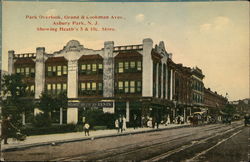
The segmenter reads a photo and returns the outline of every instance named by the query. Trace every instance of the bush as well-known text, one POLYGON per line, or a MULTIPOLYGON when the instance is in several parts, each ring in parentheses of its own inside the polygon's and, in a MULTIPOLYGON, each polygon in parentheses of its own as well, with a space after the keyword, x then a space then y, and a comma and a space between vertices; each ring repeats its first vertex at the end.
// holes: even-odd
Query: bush
POLYGON ((52 121, 51 121, 49 117, 42 113, 38 113, 40 114, 35 115, 33 119, 32 124, 34 127, 47 127, 51 126, 52 121))
POLYGON ((67 124, 69 125, 52 125, 48 127, 39 127, 41 128, 33 127, 27 127, 23 128, 22 132, 25 134, 29 136, 34 135, 52 134, 61 133, 75 132, 77 131, 76 126, 77 125, 71 124, 67 124))
POLYGON ((87 110, 84 114, 85 118, 86 116, 86 121, 89 123, 91 128, 93 128, 95 126, 105 126, 109 129, 115 128, 114 127, 115 115, 113 114, 108 113, 104 113, 102 110, 98 109, 91 109, 87 110))

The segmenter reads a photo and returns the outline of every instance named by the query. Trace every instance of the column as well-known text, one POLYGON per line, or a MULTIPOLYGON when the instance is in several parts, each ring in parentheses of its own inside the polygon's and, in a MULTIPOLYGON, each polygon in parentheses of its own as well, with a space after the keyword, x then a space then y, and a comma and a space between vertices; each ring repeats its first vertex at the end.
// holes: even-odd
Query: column
POLYGON ((170 90, 170 100, 173 100, 173 71, 171 68, 170 77, 170 88, 169 86, 170 90))
MULTIPOLYGON (((39 99, 41 95, 44 90, 45 84, 45 60, 44 56, 45 52, 45 48, 43 47, 40 47, 36 48, 36 58, 35 63, 36 61, 35 68, 35 99, 39 99)), ((36 108, 34 108, 34 114, 35 116, 40 113, 43 113, 40 109, 36 108)))
POLYGON ((126 101, 126 121, 129 122, 130 112, 129 105, 129 101, 126 101))
POLYGON ((14 59, 13 61, 15 52, 14 50, 10 50, 12 51, 8 51, 8 74, 10 74, 14 73, 14 59))
POLYGON ((64 124, 63 123, 63 108, 60 108, 60 125, 64 124))
POLYGON ((166 79, 164 80, 166 80, 165 85, 166 83, 165 89, 166 87, 166 92, 165 99, 168 99, 168 87, 169 89, 168 84, 168 72, 167 63, 166 65, 166 77, 165 75, 166 79))
POLYGON ((145 97, 152 97, 153 95, 153 62, 151 56, 151 52, 153 47, 153 43, 152 39, 148 38, 143 40, 143 60, 142 66, 143 64, 142 77, 142 96, 145 97))
MULTIPOLYGON (((78 60, 74 58, 69 58, 68 63, 68 76, 67 87, 68 91, 67 92, 67 97, 70 98, 77 98, 78 96, 78 60)), ((78 107, 69 107, 71 108, 67 108, 67 124, 71 124, 69 123, 76 124, 78 121, 78 107)))
POLYGON ((163 98, 163 86, 164 82, 163 84, 163 79, 164 75, 163 77, 164 70, 163 72, 164 64, 162 61, 161 72, 161 98, 163 98))
POLYGON ((112 41, 108 41, 104 42, 104 47, 103 70, 103 97, 114 97, 114 63, 113 52, 114 42, 112 41))
POLYGON ((43 47, 38 47, 36 50, 36 57, 35 74, 35 99, 39 99, 40 96, 44 90, 45 82, 45 57, 44 59, 45 48, 43 47))
POLYGON ((25 125, 25 113, 22 113, 22 125, 25 125))
POLYGON ((159 65, 159 63, 157 63, 156 66, 156 81, 155 79, 156 83, 156 96, 154 97, 158 98, 159 94, 158 96, 159 88, 159 79, 158 81, 159 77, 158 75, 159 71, 158 73, 159 65))

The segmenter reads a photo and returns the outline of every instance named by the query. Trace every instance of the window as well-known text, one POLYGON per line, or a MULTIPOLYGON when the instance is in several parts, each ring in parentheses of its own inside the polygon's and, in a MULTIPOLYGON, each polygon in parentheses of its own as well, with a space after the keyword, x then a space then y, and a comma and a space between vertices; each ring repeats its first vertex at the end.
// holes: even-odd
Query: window
POLYGON ((128 71, 129 67, 129 62, 125 62, 125 71, 128 71))
POLYGON ((47 90, 50 91, 51 89, 51 84, 47 84, 47 90))
POLYGON ((97 71, 97 67, 96 64, 92 64, 92 71, 95 72, 97 71))
POLYGON ((52 66, 52 70, 53 76, 56 76, 56 66, 52 66))
POLYGON ((20 71, 22 76, 23 74, 24 76, 25 69, 23 68, 22 67, 20 71))
POLYGON ((29 67, 26 67, 25 70, 25 76, 29 76, 29 67))
POLYGON ((120 81, 118 83, 118 92, 121 93, 123 92, 123 83, 124 82, 120 81))
POLYGON ((67 66, 65 64, 63 67, 63 75, 67 75, 67 66))
POLYGON ((85 83, 81 83, 81 90, 84 91, 86 90, 86 84, 85 83))
POLYGON ((129 93, 129 81, 125 81, 125 93, 129 93))
POLYGON ((31 67, 30 70, 30 75, 31 77, 35 77, 35 68, 31 67))
POLYGON ((118 73, 123 73, 124 71, 123 66, 123 62, 119 62, 118 65, 118 73))
POLYGON ((16 68, 16 73, 20 73, 20 68, 16 68))
POLYGON ((50 82, 49 85, 48 83, 46 87, 48 92, 48 93, 53 94, 58 94, 62 92, 62 91, 66 91, 67 89, 67 84, 65 83, 53 83, 51 84, 50 82))
POLYGON ((92 91, 96 91, 96 82, 92 82, 92 91))
POLYGON ((52 72, 52 68, 53 67, 49 66, 47 68, 47 76, 52 76, 53 75, 52 72))
POLYGON ((87 90, 91 90, 91 84, 89 83, 87 83, 87 90))
POLYGON ((67 84, 65 83, 63 83, 63 91, 66 91, 67 89, 67 84))
POLYGON ((62 74, 62 66, 57 66, 57 76, 61 76, 62 74))
POLYGON ((103 83, 98 83, 98 93, 101 94, 103 93, 103 83))
POLYGON ((133 69, 135 68, 135 61, 131 61, 130 64, 130 68, 133 69))
POLYGON ((141 93, 141 89, 142 85, 141 86, 141 81, 137 81, 137 91, 136 89, 137 93, 141 93))
POLYGON ((142 65, 141 61, 137 61, 137 70, 140 71, 142 70, 142 65))
POLYGON ((103 64, 98 64, 98 73, 102 74, 103 72, 103 64))
POLYGON ((130 93, 135 93, 135 81, 130 81, 130 93))

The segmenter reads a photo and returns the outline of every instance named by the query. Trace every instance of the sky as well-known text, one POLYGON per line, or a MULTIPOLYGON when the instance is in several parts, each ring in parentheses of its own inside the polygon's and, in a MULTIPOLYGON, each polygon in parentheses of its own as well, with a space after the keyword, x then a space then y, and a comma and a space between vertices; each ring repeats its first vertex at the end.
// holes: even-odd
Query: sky
POLYGON ((234 2, 133 2, 99 3, 93 2, 3 2, 3 22, 2 67, 5 71, 7 67, 7 58, 8 50, 13 50, 17 53, 34 53, 37 47, 45 47, 48 54, 62 49, 68 41, 74 39, 79 41, 85 48, 96 49, 101 49, 104 45, 104 41, 114 41, 115 46, 121 45, 142 44, 143 38, 151 38, 155 45, 164 40, 167 51, 173 54, 173 61, 176 63, 181 63, 185 66, 192 67, 196 66, 202 69, 204 76, 204 84, 206 88, 211 88, 212 91, 216 91, 224 96, 228 93, 229 100, 235 100, 249 98, 249 10, 249 3, 245 1, 238 1, 234 2), (95 27, 99 29, 103 27, 116 29, 113 31, 75 31, 42 31, 37 31, 37 27, 48 28, 72 27, 80 29, 80 27, 95 27), (64 16, 120 16, 122 19, 65 19, 64 16), (87 23, 88 20, 93 24, 97 21, 97 25, 53 25, 59 21, 72 23, 72 21, 87 23), (49 19, 38 19, 39 15, 46 16, 60 16, 61 20, 49 19), (37 16, 37 19, 31 19, 32 16, 37 16))

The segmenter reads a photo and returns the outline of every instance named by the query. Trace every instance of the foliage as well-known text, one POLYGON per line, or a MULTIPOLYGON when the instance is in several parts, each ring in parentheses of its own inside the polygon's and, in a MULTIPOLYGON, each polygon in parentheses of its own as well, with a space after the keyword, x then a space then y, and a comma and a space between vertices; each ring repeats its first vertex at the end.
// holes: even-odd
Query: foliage
POLYGON ((228 104, 222 109, 222 111, 230 116, 232 116, 236 113, 236 109, 234 105, 228 104))
POLYGON ((38 104, 38 108, 44 113, 42 113, 38 116, 37 114, 34 118, 34 120, 33 125, 36 126, 46 127, 50 126, 52 121, 51 117, 51 113, 54 111, 59 111, 61 107, 62 108, 67 108, 67 94, 64 92, 57 95, 55 95, 49 94, 46 90, 45 93, 44 91, 40 97, 40 100, 38 104), (41 121, 43 120, 48 120, 46 121, 41 121), (40 122, 42 123, 39 123, 40 122))
POLYGON ((102 110, 98 109, 89 109, 84 112, 84 116, 86 117, 86 120, 90 125, 92 129, 94 126, 106 126, 108 128, 114 128, 114 124, 115 118, 114 114, 106 113, 105 114, 102 110))
POLYGON ((2 114, 3 118, 5 118, 9 116, 12 117, 10 121, 13 126, 9 128, 11 133, 10 137, 15 137, 15 134, 16 136, 18 130, 21 129, 22 125, 22 113, 24 113, 30 111, 34 108, 34 104, 32 100, 26 98, 26 88, 27 86, 22 76, 18 74, 12 74, 10 75, 4 75, 2 81, 2 91, 3 95, 2 100, 1 106, 2 104, 2 114))

